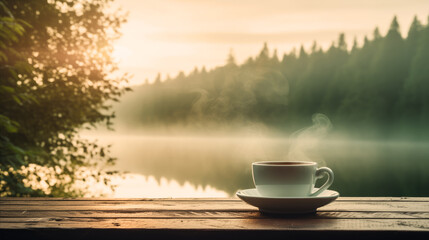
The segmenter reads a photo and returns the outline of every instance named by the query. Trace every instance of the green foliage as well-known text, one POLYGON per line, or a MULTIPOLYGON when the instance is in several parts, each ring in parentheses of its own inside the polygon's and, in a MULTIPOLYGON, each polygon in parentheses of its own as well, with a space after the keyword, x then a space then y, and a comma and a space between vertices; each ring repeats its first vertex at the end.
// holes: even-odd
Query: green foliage
POLYGON ((356 38, 352 47, 347 46, 344 34, 340 34, 338 40, 327 50, 320 49, 315 41, 310 51, 301 47, 298 55, 293 51, 287 54, 279 62, 276 51, 271 55, 266 43, 257 58, 250 58, 242 64, 236 64, 233 55, 229 54, 226 65, 207 71, 195 71, 188 75, 181 73, 175 78, 162 81, 159 76, 156 84, 147 84, 137 87, 134 92, 124 98, 124 102, 118 107, 118 116, 128 124, 138 124, 148 127, 182 126, 194 130, 230 126, 231 130, 244 125, 259 123, 275 129, 279 132, 290 133, 310 124, 311 116, 318 112, 326 114, 332 121, 336 131, 340 133, 362 138, 386 138, 399 137, 420 139, 429 137, 429 57, 429 25, 422 25, 416 17, 410 28, 407 38, 401 36, 396 16, 392 22, 389 30, 384 37, 376 27, 372 40, 365 37, 363 45, 359 47, 356 38))
POLYGON ((78 130, 83 127, 92 127, 99 123, 105 123, 109 128, 114 115, 107 101, 117 99, 124 91, 120 84, 126 80, 126 76, 114 79, 109 76, 116 70, 116 65, 110 56, 112 51, 112 41, 119 37, 118 29, 125 19, 119 12, 109 13, 104 12, 109 6, 109 0, 79 1, 52 0, 48 1, 20 1, 8 0, 0 2, 0 92, 1 96, 0 123, 0 188, 1 196, 80 196, 87 193, 88 187, 81 183, 92 180, 106 182, 106 177, 110 172, 101 172, 102 166, 114 164, 114 159, 110 157, 108 148, 79 137, 78 130))

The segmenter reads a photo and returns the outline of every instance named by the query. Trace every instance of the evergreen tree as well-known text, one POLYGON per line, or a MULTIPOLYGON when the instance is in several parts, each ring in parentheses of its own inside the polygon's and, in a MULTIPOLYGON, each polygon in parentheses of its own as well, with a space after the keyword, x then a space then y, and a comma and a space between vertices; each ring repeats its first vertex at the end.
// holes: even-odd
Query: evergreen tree
POLYGON ((233 53, 233 50, 231 49, 228 55, 226 63, 228 65, 234 66, 236 65, 236 61, 233 53))
POLYGON ((399 109, 402 112, 400 125, 398 127, 402 130, 401 134, 407 137, 419 136, 421 137, 426 136, 429 132, 429 99, 428 95, 429 89, 429 43, 429 24, 424 27, 420 27, 418 23, 414 21, 410 30, 419 31, 409 35, 416 44, 415 49, 416 49, 415 54, 411 60, 410 72, 404 84, 404 88, 399 109), (410 128, 406 126, 420 126, 415 128, 410 128))

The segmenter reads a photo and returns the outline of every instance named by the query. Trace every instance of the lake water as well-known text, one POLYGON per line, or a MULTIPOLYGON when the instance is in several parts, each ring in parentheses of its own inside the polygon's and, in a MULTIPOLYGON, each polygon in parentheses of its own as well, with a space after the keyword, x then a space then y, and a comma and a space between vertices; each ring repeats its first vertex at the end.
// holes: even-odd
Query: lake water
POLYGON ((109 196, 116 197, 224 197, 233 196, 238 189, 253 188, 251 169, 251 163, 256 161, 273 160, 310 160, 318 162, 320 166, 328 166, 335 172, 334 184, 329 188, 339 192, 343 196, 429 196, 429 144, 425 142, 400 142, 396 141, 382 142, 371 141, 329 140, 319 141, 315 144, 311 142, 304 144, 293 156, 289 153, 297 146, 295 142, 284 138, 246 137, 187 137, 124 135, 98 135, 99 142, 103 144, 112 144, 112 156, 119 158, 114 169, 127 172, 123 177, 117 177, 111 180, 117 185, 116 191, 109 196))

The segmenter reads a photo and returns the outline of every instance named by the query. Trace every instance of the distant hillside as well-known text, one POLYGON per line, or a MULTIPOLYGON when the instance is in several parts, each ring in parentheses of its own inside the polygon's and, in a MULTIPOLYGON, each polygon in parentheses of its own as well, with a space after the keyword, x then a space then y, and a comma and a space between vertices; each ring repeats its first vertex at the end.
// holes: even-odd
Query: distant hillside
POLYGON ((116 106, 119 123, 123 125, 166 128, 179 126, 184 128, 195 129, 239 128, 241 126, 259 125, 285 133, 291 132, 311 124, 311 116, 315 113, 323 113, 330 118, 336 131, 364 138, 389 138, 394 137, 420 139, 429 137, 429 24, 423 25, 416 17, 410 27, 406 39, 401 36, 398 23, 395 16, 388 32, 383 37, 376 28, 371 39, 365 37, 363 45, 359 46, 356 40, 351 48, 347 47, 344 34, 340 34, 338 39, 328 50, 322 50, 315 42, 310 51, 306 51, 302 46, 298 53, 294 51, 279 57, 276 51, 270 52, 266 43, 263 47, 259 55, 241 64, 236 63, 231 53, 225 65, 208 71, 204 68, 195 70, 187 75, 182 72, 173 78, 163 79, 158 77, 154 83, 135 87, 133 92, 124 97, 120 105, 116 106))

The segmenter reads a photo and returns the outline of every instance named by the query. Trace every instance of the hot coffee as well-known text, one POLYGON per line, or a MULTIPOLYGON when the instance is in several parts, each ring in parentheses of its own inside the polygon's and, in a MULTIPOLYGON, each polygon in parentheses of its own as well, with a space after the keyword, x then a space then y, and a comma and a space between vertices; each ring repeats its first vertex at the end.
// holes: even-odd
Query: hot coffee
POLYGON ((297 197, 316 196, 328 188, 333 183, 334 177, 332 170, 326 167, 317 168, 317 163, 313 162, 289 162, 281 161, 277 162, 273 161, 267 162, 256 162, 252 164, 252 171, 254 183, 258 192, 263 196, 280 197, 297 197), (328 175, 327 181, 316 191, 314 191, 314 186, 317 179, 322 178, 324 174, 328 175))

